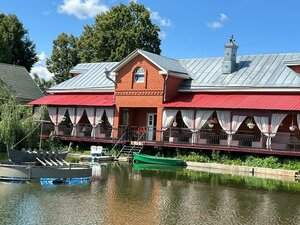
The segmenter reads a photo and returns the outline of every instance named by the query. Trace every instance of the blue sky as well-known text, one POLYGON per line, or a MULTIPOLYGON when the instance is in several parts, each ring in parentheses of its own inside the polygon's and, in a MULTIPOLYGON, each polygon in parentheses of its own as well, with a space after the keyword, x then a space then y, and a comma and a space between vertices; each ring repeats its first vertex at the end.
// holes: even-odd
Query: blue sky
MULTIPOLYGON (((300 30, 298 25, 300 20, 300 0, 187 0, 183 1, 177 0, 137 0, 138 3, 142 3, 150 10, 153 22, 161 27, 162 55, 173 58, 189 58, 223 56, 224 44, 228 42, 230 35, 234 34, 236 42, 239 46, 238 55, 253 54, 300 52, 300 30)), ((101 13, 120 3, 128 4, 130 0, 0 0, 0 12, 7 14, 16 14, 23 23, 24 27, 28 29, 30 38, 36 44, 36 48, 41 60, 35 66, 32 71, 48 79, 51 75, 46 71, 44 66, 45 58, 51 55, 53 41, 60 33, 64 32, 77 36, 81 34, 84 25, 94 23, 94 18, 97 13, 101 13)))

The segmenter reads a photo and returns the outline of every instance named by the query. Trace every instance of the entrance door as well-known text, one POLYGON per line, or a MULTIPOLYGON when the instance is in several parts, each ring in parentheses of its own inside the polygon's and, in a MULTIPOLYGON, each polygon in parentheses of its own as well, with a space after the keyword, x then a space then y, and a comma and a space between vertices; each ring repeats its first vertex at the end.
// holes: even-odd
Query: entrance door
POLYGON ((147 113, 147 139, 148 141, 152 141, 155 140, 155 134, 156 128, 157 114, 155 113, 147 113))

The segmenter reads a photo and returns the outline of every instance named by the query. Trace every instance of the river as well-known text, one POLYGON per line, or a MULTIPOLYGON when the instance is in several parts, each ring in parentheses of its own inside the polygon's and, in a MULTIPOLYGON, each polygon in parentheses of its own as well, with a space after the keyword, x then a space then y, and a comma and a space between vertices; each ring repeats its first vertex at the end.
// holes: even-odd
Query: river
POLYGON ((116 163, 94 165, 93 180, 90 184, 73 185, 41 186, 38 181, 19 184, 13 183, 0 183, 0 224, 39 224, 107 224, 111 225, 160 224, 166 225, 171 224, 255 224, 300 224, 300 182, 288 182, 233 175, 225 175, 181 169, 177 171, 173 168, 148 169, 138 168, 126 163, 116 163))

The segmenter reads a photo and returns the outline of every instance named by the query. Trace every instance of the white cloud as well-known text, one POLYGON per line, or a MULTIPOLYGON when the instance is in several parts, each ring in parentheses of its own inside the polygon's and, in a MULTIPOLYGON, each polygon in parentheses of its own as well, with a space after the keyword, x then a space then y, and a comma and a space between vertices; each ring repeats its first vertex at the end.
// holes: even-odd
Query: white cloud
POLYGON ((214 30, 219 29, 223 27, 226 20, 228 20, 228 16, 223 13, 220 13, 220 17, 218 21, 209 22, 208 21, 207 26, 210 28, 214 30))
POLYGON ((228 19, 227 15, 226 15, 223 13, 221 13, 220 16, 220 21, 224 22, 225 21, 228 19))
POLYGON ((171 26, 171 20, 166 18, 162 18, 159 14, 158 12, 153 11, 152 12, 150 8, 147 9, 149 10, 151 19, 158 22, 160 26, 168 27, 171 26))
POLYGON ((166 33, 164 31, 160 31, 159 33, 159 37, 161 40, 166 38, 166 33))
POLYGON ((39 60, 33 66, 30 72, 30 74, 33 78, 33 74, 37 73, 40 78, 44 78, 46 80, 50 80, 54 75, 47 70, 46 65, 46 60, 47 56, 46 56, 45 52, 41 52, 38 56, 39 60))
POLYGON ((73 15, 80 19, 86 19, 94 17, 98 14, 102 13, 108 10, 107 6, 99 2, 99 0, 64 0, 64 4, 59 6, 58 8, 58 12, 60 13, 64 13, 69 15, 73 15))

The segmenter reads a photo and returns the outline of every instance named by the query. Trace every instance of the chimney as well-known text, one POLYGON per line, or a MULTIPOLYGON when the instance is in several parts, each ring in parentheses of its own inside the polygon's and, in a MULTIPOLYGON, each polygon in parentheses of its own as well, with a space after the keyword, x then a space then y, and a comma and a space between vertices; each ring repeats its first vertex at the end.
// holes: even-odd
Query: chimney
POLYGON ((238 47, 234 42, 235 42, 233 35, 232 35, 228 44, 225 44, 225 52, 224 59, 222 65, 222 73, 224 74, 228 74, 234 72, 236 68, 236 55, 238 47))

